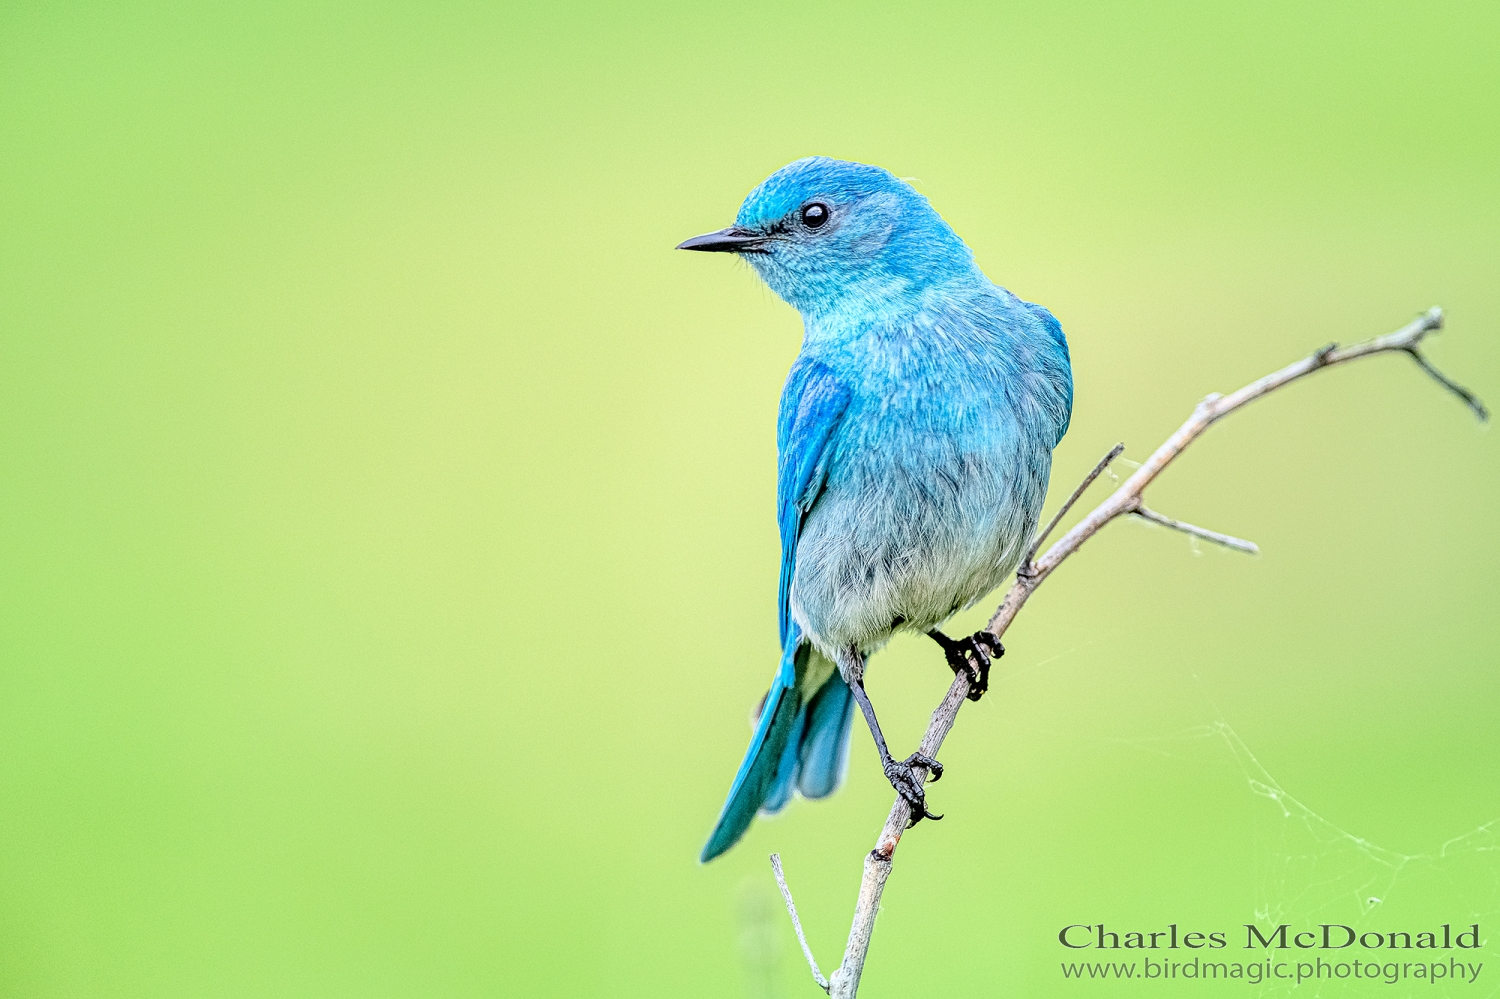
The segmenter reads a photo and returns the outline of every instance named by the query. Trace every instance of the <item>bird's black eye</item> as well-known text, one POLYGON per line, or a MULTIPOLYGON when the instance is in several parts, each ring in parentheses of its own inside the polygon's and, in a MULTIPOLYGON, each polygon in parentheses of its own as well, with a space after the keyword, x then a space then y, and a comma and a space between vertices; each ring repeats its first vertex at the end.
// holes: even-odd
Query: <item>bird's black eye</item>
POLYGON ((829 217, 829 210, 824 204, 814 202, 803 207, 801 211, 801 221, 807 228, 815 230, 821 228, 827 221, 829 217))

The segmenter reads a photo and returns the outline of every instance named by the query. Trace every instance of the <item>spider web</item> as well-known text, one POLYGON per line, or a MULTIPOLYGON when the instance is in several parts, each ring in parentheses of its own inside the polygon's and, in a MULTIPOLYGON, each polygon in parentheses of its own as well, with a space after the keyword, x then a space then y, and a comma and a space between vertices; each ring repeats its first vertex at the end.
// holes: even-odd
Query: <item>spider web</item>
MULTIPOLYGON (((1266 934, 1285 922, 1293 932, 1326 923, 1350 926, 1357 933, 1398 929, 1415 933, 1451 922, 1455 933, 1479 922, 1482 943, 1492 934, 1493 921, 1500 912, 1500 816, 1415 854, 1388 848, 1325 818, 1273 778, 1229 723, 1219 720, 1166 737, 1107 740, 1163 753, 1173 744, 1202 740, 1220 743, 1237 767, 1249 793, 1265 803, 1253 810, 1257 891, 1254 918, 1266 934), (1432 899, 1441 899, 1447 907, 1434 922, 1409 910, 1427 910, 1432 899)), ((1295 995, 1302 997, 1449 995, 1484 997, 1500 995, 1500 968, 1487 968, 1474 983, 1406 978, 1398 981, 1319 978, 1302 981, 1268 980, 1245 990, 1252 996, 1295 995)), ((1363 950, 1357 946, 1343 951, 1255 951, 1260 959, 1339 962, 1355 959, 1384 963, 1457 960, 1484 963, 1486 950, 1363 950)))

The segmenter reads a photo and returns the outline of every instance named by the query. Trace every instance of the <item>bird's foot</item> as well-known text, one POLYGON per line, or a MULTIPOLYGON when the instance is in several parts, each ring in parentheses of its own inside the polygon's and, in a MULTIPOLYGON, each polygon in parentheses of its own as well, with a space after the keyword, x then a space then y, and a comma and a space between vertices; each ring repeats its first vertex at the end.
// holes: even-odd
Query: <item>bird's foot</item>
POLYGON ((884 772, 893 787, 910 806, 911 814, 907 829, 926 817, 937 821, 943 817, 930 811, 926 808, 922 776, 915 769, 917 764, 929 770, 933 783, 942 778, 943 766, 935 759, 917 752, 900 762, 889 758, 884 764, 884 772))
POLYGON ((999 639, 988 630, 981 630, 966 638, 954 640, 936 630, 928 634, 943 647, 949 666, 955 673, 966 672, 970 680, 969 700, 977 702, 987 690, 990 668, 993 660, 1003 656, 1005 650, 999 639))

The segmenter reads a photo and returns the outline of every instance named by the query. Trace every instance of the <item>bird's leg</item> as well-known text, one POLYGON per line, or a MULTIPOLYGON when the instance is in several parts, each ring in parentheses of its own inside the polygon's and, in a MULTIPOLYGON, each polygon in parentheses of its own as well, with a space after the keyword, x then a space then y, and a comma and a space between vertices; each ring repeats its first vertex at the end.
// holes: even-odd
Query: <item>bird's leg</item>
POLYGON ((992 659, 1002 657, 1005 650, 999 639, 987 630, 981 630, 966 638, 955 640, 935 629, 926 633, 943 648, 950 668, 955 672, 967 672, 970 680, 969 700, 978 701, 987 690, 992 659))
POLYGON ((941 815, 930 812, 925 805, 924 780, 914 767, 919 766, 927 768, 934 782, 941 778, 944 769, 937 760, 918 752, 912 754, 904 761, 896 761, 890 753, 872 706, 863 684, 863 659, 856 649, 849 649, 839 657, 840 673, 848 684, 864 716, 881 758, 884 773, 894 788, 909 805, 912 813, 907 828, 924 818, 941 819, 941 815))

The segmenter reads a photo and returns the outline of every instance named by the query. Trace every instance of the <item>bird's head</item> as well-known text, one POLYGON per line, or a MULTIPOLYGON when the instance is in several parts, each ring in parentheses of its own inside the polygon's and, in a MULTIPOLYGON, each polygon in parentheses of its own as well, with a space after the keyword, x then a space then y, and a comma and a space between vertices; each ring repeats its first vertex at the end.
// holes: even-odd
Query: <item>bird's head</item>
POLYGON ((679 249, 741 253, 778 295, 805 315, 815 315, 847 306, 877 306, 890 296, 910 293, 973 271, 972 253, 915 188, 880 167, 812 156, 792 163, 769 176, 746 197, 733 226, 684 241, 679 249))

